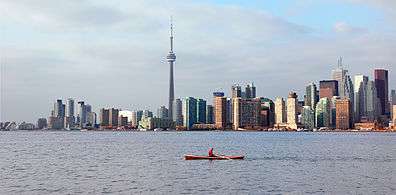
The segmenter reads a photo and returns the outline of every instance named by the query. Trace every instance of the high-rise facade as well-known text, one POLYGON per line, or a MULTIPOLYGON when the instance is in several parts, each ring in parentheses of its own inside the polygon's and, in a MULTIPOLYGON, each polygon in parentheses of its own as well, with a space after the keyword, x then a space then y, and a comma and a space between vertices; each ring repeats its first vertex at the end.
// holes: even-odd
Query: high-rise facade
POLYGON ((392 108, 392 113, 393 113, 392 117, 393 125, 396 126, 396 105, 393 105, 392 108))
POLYGON ((294 92, 290 92, 288 96, 287 103, 287 121, 288 127, 293 129, 297 129, 297 104, 298 106, 297 94, 294 92))
POLYGON ((85 127, 85 125, 87 121, 86 118, 87 120, 87 112, 84 101, 79 101, 78 104, 79 105, 78 108, 79 122, 79 126, 81 127, 85 127))
POLYGON ((211 105, 207 105, 206 112, 206 123, 209 124, 213 124, 214 122, 214 107, 211 105))
POLYGON ((251 99, 233 98, 233 120, 233 129, 237 130, 241 128, 253 128, 259 126, 259 117, 261 104, 259 99, 251 99))
POLYGON ((256 88, 252 82, 251 84, 247 84, 246 88, 245 89, 245 95, 247 99, 257 98, 256 97, 256 88))
POLYGON ((275 101, 275 123, 277 124, 281 124, 286 123, 287 120, 286 115, 286 108, 284 99, 280 97, 277 97, 275 101))
POLYGON ((227 99, 228 98, 224 97, 224 93, 220 92, 215 92, 214 94, 213 92, 214 98, 214 113, 215 125, 217 129, 223 129, 227 128, 227 99))
POLYGON ((101 110, 100 108, 99 118, 100 122, 100 126, 106 127, 104 126, 109 126, 109 109, 102 108, 101 110))
POLYGON ((206 100, 202 99, 198 99, 197 102, 197 123, 205 124, 206 122, 206 100))
POLYGON ((375 85, 377 92, 377 96, 379 100, 380 106, 379 114, 384 115, 389 115, 389 106, 388 108, 389 103, 388 102, 389 98, 388 93, 389 93, 388 84, 388 70, 380 69, 375 69, 374 72, 375 85))
POLYGON ((355 115, 354 117, 356 122, 359 122, 361 119, 361 117, 366 115, 367 111, 366 112, 367 104, 367 91, 366 93, 368 81, 368 77, 363 75, 356 75, 354 79, 354 99, 355 97, 354 104, 354 111, 355 115))
POLYGON ((75 122, 74 109, 74 99, 70 98, 68 99, 67 100, 67 105, 65 121, 65 127, 74 127, 75 122))
POLYGON ((233 85, 231 88, 231 97, 233 98, 242 97, 242 90, 240 85, 233 85))
POLYGON ((109 126, 116 127, 118 126, 118 119, 119 113, 119 109, 111 108, 109 110, 109 126))
POLYGON ((182 105, 182 101, 179 99, 175 99, 174 103, 173 107, 174 105, 173 112, 173 121, 175 121, 177 127, 178 126, 182 126, 183 124, 183 116, 182 105))
POLYGON ((336 102, 336 129, 347 130, 352 128, 353 124, 353 109, 351 101, 350 102, 349 98, 343 98, 341 99, 337 99, 336 102))
POLYGON ((368 81, 365 92, 366 92, 365 103, 365 113, 360 117, 364 116, 367 120, 372 122, 376 120, 380 114, 381 105, 378 97, 377 94, 376 86, 374 81, 368 81))
POLYGON ((348 74, 348 70, 344 69, 343 66, 342 62, 342 58, 341 57, 338 61, 338 66, 336 69, 332 70, 332 79, 338 81, 338 95, 342 98, 347 98, 353 101, 353 93, 354 95, 353 88, 353 84, 351 79, 349 75, 348 74))
POLYGON ((197 123, 197 101, 196 99, 192 97, 189 97, 185 99, 183 106, 184 106, 183 110, 184 114, 183 113, 184 119, 184 125, 188 131, 189 130, 190 130, 193 125, 197 123))
POLYGON ((330 127, 330 114, 331 116, 330 107, 330 100, 326 97, 320 99, 316 107, 315 114, 315 118, 316 124, 315 126, 319 128, 322 127, 330 127))
POLYGON ((315 112, 311 106, 303 106, 302 113, 302 117, 301 121, 304 126, 304 128, 311 130, 315 128, 315 112))
POLYGON ((168 117, 168 110, 165 106, 161 106, 161 107, 157 109, 157 117, 163 119, 169 118, 168 117))
POLYGON ((312 82, 307 85, 309 86, 306 86, 305 95, 304 105, 307 106, 309 106, 314 110, 318 101, 317 87, 316 87, 315 83, 312 82))
POLYGON ((391 90, 391 105, 396 105, 396 90, 391 90))
POLYGON ((169 83, 169 90, 168 109, 168 114, 169 116, 173 116, 173 112, 174 94, 174 73, 173 68, 174 70, 174 64, 176 60, 176 54, 174 53, 173 46, 173 38, 174 40, 173 31, 173 24, 171 20, 170 33, 170 50, 167 56, 167 60, 169 64, 170 68, 169 83))
POLYGON ((258 98, 260 102, 261 105, 260 110, 260 116, 259 125, 262 127, 273 127, 275 123, 275 105, 273 101, 268 98, 258 98))
POLYGON ((338 96, 338 81, 336 80, 323 80, 319 82, 320 87, 319 92, 320 98, 328 97, 326 98, 330 99, 334 96, 338 96))

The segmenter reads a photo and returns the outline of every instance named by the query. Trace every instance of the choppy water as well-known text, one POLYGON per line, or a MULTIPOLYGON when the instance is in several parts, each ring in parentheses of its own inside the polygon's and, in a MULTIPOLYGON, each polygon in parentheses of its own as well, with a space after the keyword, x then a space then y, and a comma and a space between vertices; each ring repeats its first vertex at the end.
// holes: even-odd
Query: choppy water
POLYGON ((0 194, 68 194, 89 193, 93 194, 108 193, 129 194, 133 193, 166 194, 194 193, 207 194, 243 194, 247 193, 260 194, 361 194, 396 194, 396 133, 299 133, 233 132, 0 132, 0 194), (231 155, 244 154, 247 158, 241 161, 183 161, 183 154, 205 154, 212 145, 217 152, 231 155))

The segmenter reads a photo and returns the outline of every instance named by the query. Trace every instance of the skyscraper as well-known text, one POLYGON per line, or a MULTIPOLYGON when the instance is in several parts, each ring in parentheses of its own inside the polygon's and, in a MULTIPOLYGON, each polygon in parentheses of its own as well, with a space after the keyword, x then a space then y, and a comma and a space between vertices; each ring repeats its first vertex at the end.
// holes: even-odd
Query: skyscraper
POLYGON ((60 118, 62 118, 63 119, 65 111, 63 105, 65 104, 63 104, 61 99, 58 99, 54 105, 54 113, 55 115, 53 116, 60 118))
POLYGON ((302 121, 301 119, 303 126, 304 124, 304 128, 309 129, 311 130, 315 128, 315 111, 309 106, 303 106, 302 113, 302 121))
POLYGON ((376 86, 374 81, 368 81, 366 88, 366 95, 365 100, 366 106, 364 116, 366 119, 372 122, 376 120, 380 113, 380 102, 378 97, 377 94, 376 86))
POLYGON ((258 98, 260 101, 261 106, 260 111, 260 126, 263 127, 273 127, 275 122, 275 105, 273 101, 271 99, 267 98, 258 98))
POLYGON ((326 98, 330 99, 334 96, 338 96, 338 81, 336 80, 323 80, 321 81, 320 82, 320 87, 319 92, 320 98, 328 97, 326 98))
POLYGON ((380 104, 380 113, 378 114, 385 115, 389 115, 389 111, 388 102, 389 98, 388 93, 388 70, 380 69, 375 69, 374 72, 375 85, 377 92, 377 96, 379 100, 380 104))
POLYGON ((304 105, 306 106, 310 106, 314 111, 316 106, 316 105, 318 101, 317 97, 318 97, 317 91, 317 87, 316 87, 315 83, 311 82, 308 86, 306 86, 304 105))
POLYGON ((225 97, 223 92, 215 92, 214 94, 213 92, 214 98, 214 111, 215 125, 217 129, 225 129, 227 126, 227 98, 225 97))
POLYGON ((286 123, 287 118, 286 117, 286 111, 285 102, 283 98, 279 97, 278 96, 275 100, 275 123, 277 124, 281 124, 286 123))
POLYGON ((198 99, 197 102, 197 123, 205 124, 206 122, 206 100, 200 99, 198 99))
POLYGON ((391 90, 391 105, 396 105, 396 90, 391 90))
POLYGON ((78 106, 79 120, 79 125, 80 127, 84 127, 87 121, 86 118, 87 120, 87 114, 85 105, 84 101, 80 101, 78 102, 79 108, 78 106))
POLYGON ((214 122, 214 107, 211 105, 207 105, 206 112, 206 123, 209 124, 213 124, 214 122))
POLYGON ((168 118, 168 110, 165 106, 161 106, 161 107, 157 109, 157 117, 160 118, 164 119, 168 118))
POLYGON ((233 98, 242 97, 242 93, 241 86, 239 85, 233 85, 231 88, 231 97, 233 98))
POLYGON ((113 128, 118 126, 118 119, 119 113, 119 109, 111 108, 109 110, 109 126, 112 126, 113 128))
POLYGON ((103 109, 100 109, 99 119, 100 121, 100 126, 106 127, 104 126, 109 126, 109 109, 101 108, 103 109))
POLYGON ((183 124, 182 101, 179 99, 175 99, 173 107, 173 121, 175 121, 177 127, 178 126, 182 126, 183 124))
POLYGON ((172 117, 173 115, 173 111, 174 93, 174 81, 173 72, 174 64, 176 60, 176 55, 173 50, 173 23, 171 18, 170 33, 170 50, 167 56, 167 60, 169 64, 170 68, 169 85, 169 96, 168 113, 169 117, 172 117))
POLYGON ((361 117, 366 115, 367 111, 366 112, 367 104, 367 91, 366 93, 368 81, 368 77, 363 75, 356 75, 354 79, 354 99, 355 97, 354 104, 354 109, 355 115, 354 117, 356 122, 359 122, 361 119, 361 117))
POLYGON ((234 130, 238 130, 240 128, 253 128, 258 126, 259 124, 259 117, 261 104, 259 99, 251 99, 233 98, 233 118, 233 128, 234 130))
POLYGON ((330 127, 330 100, 326 97, 320 99, 316 107, 315 115, 316 121, 316 127, 320 128, 321 127, 330 127))
POLYGON ((336 129, 348 130, 348 129, 352 128, 353 121, 353 117, 352 106, 351 102, 348 98, 345 98, 341 99, 337 99, 336 102, 336 129))
POLYGON ((252 98, 256 98, 256 86, 255 88, 254 83, 250 83, 252 84, 248 84, 245 89, 245 94, 246 98, 250 99, 252 98))
POLYGON ((297 94, 294 92, 290 92, 288 96, 287 103, 287 123, 289 128, 293 129, 297 129, 297 102, 298 102, 297 98, 297 94))
POLYGON ((197 123, 197 101, 196 99, 192 97, 187 97, 189 98, 186 98, 183 105, 184 107, 183 111, 184 113, 184 126, 188 129, 186 130, 190 130, 193 125, 197 123))
POLYGON ((338 61, 338 66, 336 69, 332 70, 332 79, 338 81, 338 95, 342 98, 349 98, 352 102, 353 98, 353 85, 350 77, 348 74, 348 70, 344 69, 343 66, 342 62, 342 58, 340 57, 338 61))

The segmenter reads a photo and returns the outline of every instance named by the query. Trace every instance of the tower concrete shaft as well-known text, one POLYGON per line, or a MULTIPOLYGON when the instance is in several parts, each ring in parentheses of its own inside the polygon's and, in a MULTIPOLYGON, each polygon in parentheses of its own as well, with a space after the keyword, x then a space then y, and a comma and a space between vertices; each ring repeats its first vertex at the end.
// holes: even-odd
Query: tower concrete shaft
POLYGON ((170 68, 169 83, 169 90, 168 109, 168 118, 172 119, 173 113, 174 92, 174 64, 176 60, 176 56, 174 52, 173 51, 173 23, 171 18, 170 33, 170 50, 167 56, 167 60, 169 64, 170 68))

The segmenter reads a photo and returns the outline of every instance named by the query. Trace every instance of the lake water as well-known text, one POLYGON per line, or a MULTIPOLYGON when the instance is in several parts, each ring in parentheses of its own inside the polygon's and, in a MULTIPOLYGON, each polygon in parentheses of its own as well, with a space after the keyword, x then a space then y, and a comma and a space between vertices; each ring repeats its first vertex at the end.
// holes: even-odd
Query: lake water
POLYGON ((106 193, 129 194, 139 193, 156 194, 282 194, 396 194, 396 133, 344 133, 256 132, 27 132, 20 131, 16 132, 0 132, 0 194, 95 194, 106 193), (215 152, 231 155, 246 155, 246 160, 210 161, 183 161, 183 154, 206 155, 209 147, 215 147, 215 152))

